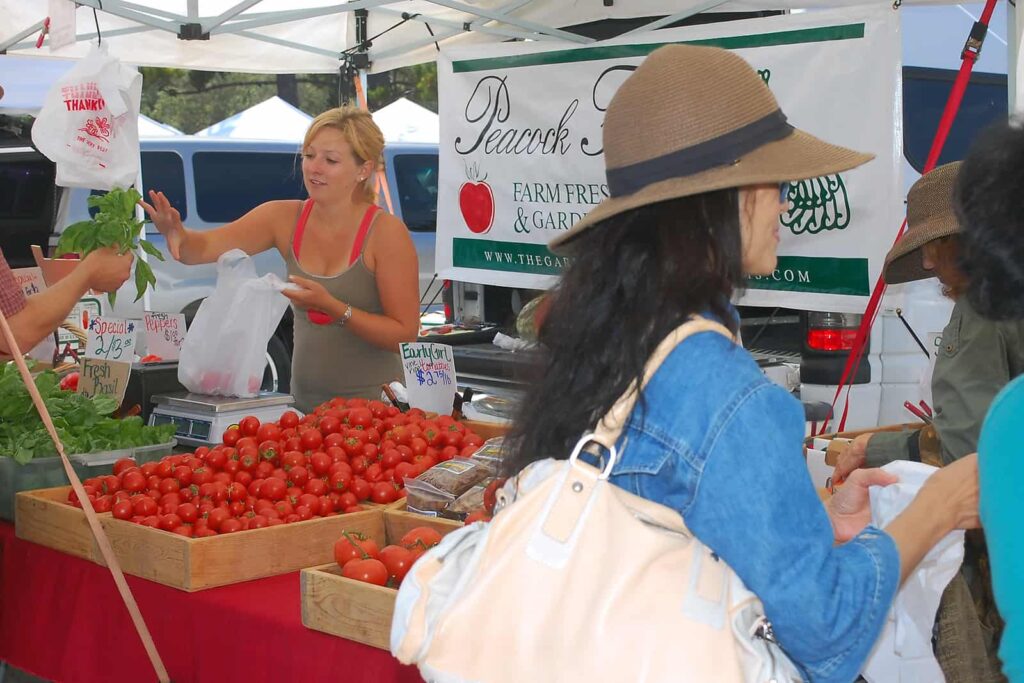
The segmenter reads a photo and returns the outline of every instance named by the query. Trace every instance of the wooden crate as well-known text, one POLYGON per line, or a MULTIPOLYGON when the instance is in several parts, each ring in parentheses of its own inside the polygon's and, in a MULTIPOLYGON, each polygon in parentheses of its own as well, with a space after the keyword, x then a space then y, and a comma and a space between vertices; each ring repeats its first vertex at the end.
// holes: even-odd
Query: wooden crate
MULTIPOLYGON (((63 486, 22 492, 16 494, 15 511, 15 531, 18 538, 35 543, 78 557, 94 561, 99 557, 99 551, 83 510, 67 503, 71 486, 63 486)), ((100 519, 111 518, 111 513, 99 513, 100 519)))
MULTIPOLYGON (((311 519, 305 521, 205 538, 189 538, 110 517, 101 521, 122 567, 126 573, 190 592, 292 572, 314 564, 321 564, 333 560, 333 546, 343 530, 359 531, 373 537, 383 536, 382 510, 375 509, 343 515, 311 519)), ((103 564, 102 558, 97 557, 97 562, 103 564)))
MULTIPOLYGON (((391 625, 397 590, 344 578, 338 565, 334 562, 302 570, 301 577, 302 622, 306 627, 383 649, 389 649, 391 625)), ((463 526, 460 522, 420 515, 393 508, 382 511, 382 531, 379 535, 368 534, 380 547, 396 542, 411 529, 422 525, 432 528, 444 535, 463 526)))

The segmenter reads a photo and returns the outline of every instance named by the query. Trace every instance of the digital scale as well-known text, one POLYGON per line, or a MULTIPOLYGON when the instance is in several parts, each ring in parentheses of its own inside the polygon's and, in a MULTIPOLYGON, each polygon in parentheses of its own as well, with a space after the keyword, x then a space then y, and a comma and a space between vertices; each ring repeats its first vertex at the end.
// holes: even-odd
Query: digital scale
POLYGON ((153 426, 173 423, 176 427, 175 437, 180 443, 192 446, 214 445, 220 443, 224 432, 231 426, 237 424, 243 417, 251 415, 257 417, 261 423, 277 421, 284 412, 290 409, 295 400, 291 395, 272 392, 261 392, 254 398, 223 397, 190 393, 182 393, 155 395, 150 398, 156 405, 150 415, 149 424, 153 426))

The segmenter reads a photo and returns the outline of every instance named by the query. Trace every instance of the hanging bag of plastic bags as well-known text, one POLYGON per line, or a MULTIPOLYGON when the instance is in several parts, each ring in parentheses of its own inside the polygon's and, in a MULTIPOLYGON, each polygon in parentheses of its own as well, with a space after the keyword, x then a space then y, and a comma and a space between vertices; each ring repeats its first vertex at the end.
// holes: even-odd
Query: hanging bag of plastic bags
POLYGON ((142 77, 139 72, 107 54, 105 48, 93 47, 89 53, 52 86, 32 129, 32 140, 39 151, 56 164, 56 184, 65 187, 81 187, 104 190, 134 185, 138 176, 140 160, 138 132, 138 118, 141 99, 142 77))
POLYGON ((190 392, 221 396, 252 397, 259 392, 267 362, 266 347, 290 302, 280 293, 291 286, 272 273, 258 277, 252 259, 242 250, 232 249, 218 259, 218 276, 214 292, 202 302, 188 330, 179 358, 178 379, 190 392))

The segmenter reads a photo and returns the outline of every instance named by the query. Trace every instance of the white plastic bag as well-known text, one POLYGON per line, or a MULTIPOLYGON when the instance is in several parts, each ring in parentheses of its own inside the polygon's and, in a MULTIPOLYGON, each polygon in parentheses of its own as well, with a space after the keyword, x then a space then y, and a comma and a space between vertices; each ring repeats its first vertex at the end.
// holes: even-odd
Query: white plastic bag
POLYGON ((141 98, 142 76, 136 69, 128 67, 106 53, 105 48, 93 47, 90 52, 51 88, 32 130, 32 142, 48 158, 56 164, 56 184, 65 187, 80 187, 104 190, 134 185, 138 177, 140 160, 138 132, 138 117, 141 98))
POLYGON ((214 292, 202 302, 189 328, 180 352, 178 379, 191 392, 211 395, 253 397, 259 392, 267 362, 266 347, 290 302, 280 292, 289 286, 272 273, 258 278, 252 259, 242 250, 234 249, 222 255, 218 261, 218 277, 214 292))

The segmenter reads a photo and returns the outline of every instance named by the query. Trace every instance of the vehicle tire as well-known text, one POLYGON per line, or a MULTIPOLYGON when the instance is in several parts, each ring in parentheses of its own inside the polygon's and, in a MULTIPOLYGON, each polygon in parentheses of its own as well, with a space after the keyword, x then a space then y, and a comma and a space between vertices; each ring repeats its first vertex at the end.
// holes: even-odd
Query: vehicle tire
POLYGON ((275 334, 269 340, 266 353, 268 363, 264 373, 261 389, 265 391, 273 391, 287 394, 290 390, 291 368, 291 355, 287 346, 281 338, 275 334))

